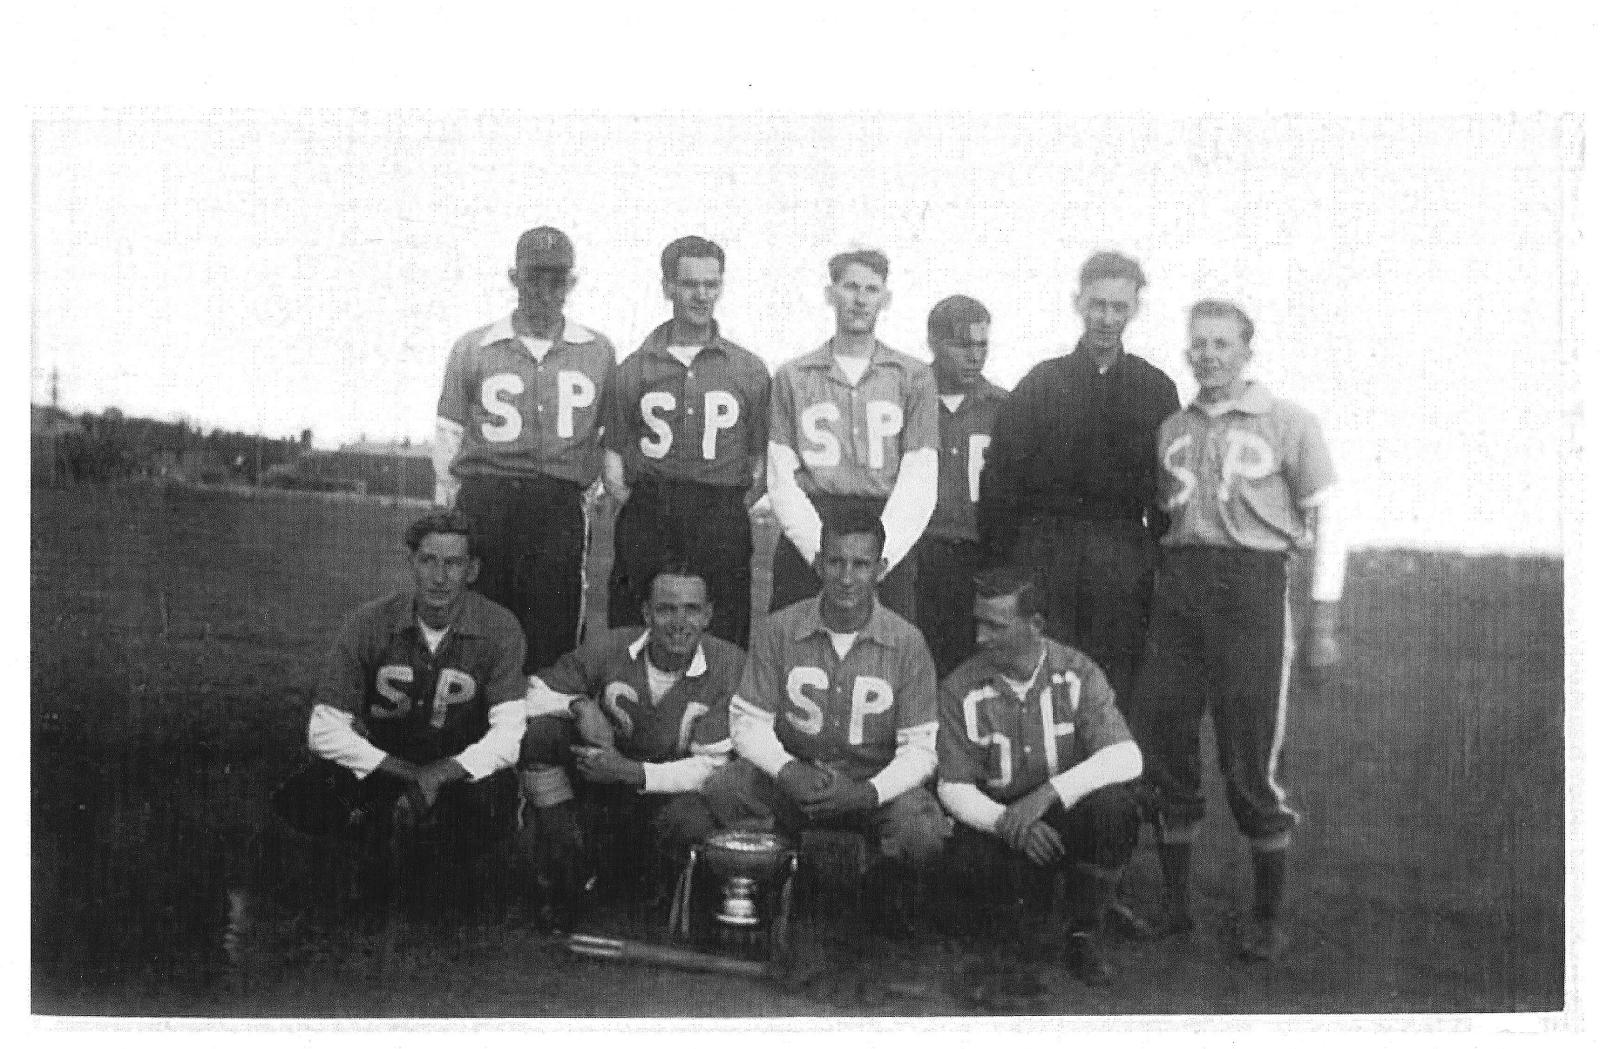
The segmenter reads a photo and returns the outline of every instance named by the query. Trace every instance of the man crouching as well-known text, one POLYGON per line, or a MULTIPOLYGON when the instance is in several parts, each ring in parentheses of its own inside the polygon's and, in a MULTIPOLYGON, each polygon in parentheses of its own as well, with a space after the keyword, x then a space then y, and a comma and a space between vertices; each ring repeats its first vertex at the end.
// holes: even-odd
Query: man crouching
POLYGON ((877 841, 882 860, 868 873, 869 899, 885 931, 906 932, 922 875, 941 850, 944 817, 924 783, 934 771, 936 723, 934 666, 920 632, 876 600, 876 588, 886 570, 883 523, 872 513, 842 513, 824 518, 817 566, 822 591, 772 614, 755 634, 739 688, 730 705, 732 740, 739 757, 711 778, 704 791, 720 826, 772 828, 791 836, 812 828, 856 830, 877 841))
POLYGON ((1101 670, 1081 652, 1043 636, 1045 619, 1036 586, 1023 570, 1004 567, 978 576, 974 605, 979 653, 945 679, 940 690, 939 798, 958 822, 947 860, 957 878, 990 887, 1004 882, 1022 856, 1035 868, 1068 870, 1071 880, 1067 965, 1086 984, 1103 985, 1114 977, 1096 942, 1122 870, 1136 847, 1139 823, 1135 797, 1124 784, 1139 777, 1143 762, 1101 670))
POLYGON ((398 864, 409 865, 420 858, 417 849, 426 842, 461 860, 505 837, 515 826, 517 794, 513 767, 524 728, 522 663, 525 641, 512 613, 468 589, 479 570, 470 521, 460 511, 431 513, 411 524, 405 534, 413 585, 407 590, 361 605, 345 618, 316 686, 307 739, 315 761, 292 776, 273 796, 273 807, 289 826, 308 835, 354 839, 361 848, 360 894, 368 904, 388 901, 398 864))
POLYGON ((614 885, 651 894, 663 893, 667 876, 692 845, 715 829, 699 788, 729 756, 728 703, 745 662, 741 648, 706 633, 715 611, 703 569, 673 562, 654 571, 642 609, 643 625, 608 630, 529 678, 526 702, 529 720, 522 747, 520 774, 525 801, 524 851, 537 867, 544 889, 543 920, 561 930, 577 921, 586 882, 598 867, 614 885))

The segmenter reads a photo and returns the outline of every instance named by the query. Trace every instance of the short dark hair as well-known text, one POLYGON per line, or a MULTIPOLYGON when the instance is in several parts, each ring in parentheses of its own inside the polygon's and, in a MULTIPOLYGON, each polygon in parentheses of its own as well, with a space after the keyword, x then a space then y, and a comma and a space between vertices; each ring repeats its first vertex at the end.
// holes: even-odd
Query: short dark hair
POLYGON ((988 569, 978 574, 974 580, 974 594, 981 600, 991 600, 1014 596, 1016 600, 1016 610, 1019 617, 1028 618, 1044 612, 1043 601, 1035 574, 1027 568, 1013 565, 1005 565, 988 569))
POLYGON ((444 509, 431 512, 411 522, 404 532, 404 543, 414 554, 428 535, 435 534, 447 535, 458 534, 466 538, 469 555, 476 556, 478 541, 474 524, 469 516, 457 509, 444 509))
POLYGON ((830 537, 842 537, 852 535, 870 535, 875 539, 880 557, 886 544, 886 531, 879 515, 865 508, 841 508, 832 510, 821 515, 821 534, 820 547, 825 547, 830 537))
POLYGON ((677 269, 679 261, 684 258, 714 258, 719 266, 719 272, 725 269, 725 255, 723 249, 713 241, 697 236, 692 235, 678 238, 666 246, 660 258, 663 281, 669 281, 677 278, 677 269))
POLYGON ((829 259, 828 268, 831 281, 837 283, 843 276, 848 267, 855 264, 862 265, 876 273, 882 280, 887 281, 889 272, 889 261, 884 253, 876 249, 859 249, 840 253, 829 259))
POLYGON ((1094 254, 1085 261, 1080 270, 1079 281, 1080 289, 1092 281, 1103 279, 1128 279, 1134 283, 1136 290, 1142 289, 1147 283, 1144 272, 1137 261, 1118 252, 1102 251, 1094 254))
POLYGON ((642 603, 649 603, 653 598, 653 591, 656 580, 663 575, 698 579, 704 584, 708 601, 715 602, 710 577, 704 569, 691 559, 680 555, 668 555, 658 561, 649 573, 641 599, 642 603))
POLYGON ((1215 317, 1233 319, 1240 325, 1242 342, 1248 347, 1252 341, 1255 329, 1253 322, 1243 309, 1231 301, 1216 299, 1206 299, 1198 301, 1190 308, 1190 322, 1199 317, 1215 317))

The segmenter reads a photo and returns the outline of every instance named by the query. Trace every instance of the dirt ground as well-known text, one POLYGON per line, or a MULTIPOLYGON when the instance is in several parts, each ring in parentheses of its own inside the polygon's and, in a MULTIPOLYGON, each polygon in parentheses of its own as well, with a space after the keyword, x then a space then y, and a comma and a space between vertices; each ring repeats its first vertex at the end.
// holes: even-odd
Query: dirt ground
MULTIPOLYGON (((833 1016, 971 1014, 1303 1013, 1560 1010, 1564 999, 1563 575, 1560 561, 1363 550, 1352 557, 1346 611, 1349 662, 1337 678, 1314 690, 1295 685, 1284 777, 1304 821, 1291 858, 1291 952, 1272 968, 1233 961, 1228 929, 1248 900, 1248 859, 1215 783, 1196 861, 1198 934, 1186 944, 1111 942, 1120 979, 1106 990, 1082 987, 1061 966, 1056 918, 954 905, 957 923, 898 943, 868 935, 845 908, 823 898, 799 924, 805 964, 785 981, 758 981, 580 960, 531 928, 512 892, 493 879, 464 913, 416 914, 379 928, 251 884, 248 858, 269 790, 302 761, 310 686, 331 631, 348 607, 403 580, 398 532, 417 508, 356 500, 133 486, 33 491, 31 556, 32 1009, 49 1014, 256 1016, 833 1016)), ((614 903, 595 912, 595 930, 661 939, 660 919, 614 903)), ((1153 909, 1159 875, 1151 852, 1142 849, 1129 879, 1135 902, 1153 909)), ((608 537, 599 527, 592 570, 606 571, 608 537)))

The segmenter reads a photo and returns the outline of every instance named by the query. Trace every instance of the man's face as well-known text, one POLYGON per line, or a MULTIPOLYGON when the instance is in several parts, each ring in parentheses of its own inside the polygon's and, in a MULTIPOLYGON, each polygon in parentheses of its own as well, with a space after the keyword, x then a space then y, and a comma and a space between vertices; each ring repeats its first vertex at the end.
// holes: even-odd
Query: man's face
POLYGON ((444 625, 455 615, 469 586, 476 579, 479 569, 479 559, 470 555, 467 537, 456 533, 431 533, 422 539, 410 558, 414 580, 415 598, 419 613, 430 626, 444 625))
POLYGON ((934 355, 933 367, 942 386, 962 390, 969 390, 976 386, 981 378, 988 351, 987 325, 974 324, 974 328, 981 331, 981 336, 965 344, 952 341, 935 341, 930 345, 934 355))
POLYGON ((1187 354, 1189 365, 1201 389, 1225 390, 1237 381, 1251 357, 1251 350, 1242 337, 1242 326, 1236 318, 1217 316, 1197 316, 1190 321, 1190 342, 1187 354))
POLYGON ((1076 308, 1083 320, 1088 343, 1094 350, 1108 350, 1116 348, 1120 344, 1124 330, 1137 311, 1139 304, 1139 292, 1134 280, 1127 278, 1098 278, 1082 286, 1075 301, 1076 308))
POLYGON ((995 598, 976 598, 974 606, 977 644, 1001 670, 1011 676, 1020 677, 1031 672, 1030 659, 1036 658, 1035 645, 1042 633, 1036 617, 1022 617, 1017 614, 1017 595, 1006 595, 995 598))
POLYGON ((890 302, 890 294, 883 278, 867 266, 853 262, 844 270, 839 279, 828 286, 827 297, 836 315, 836 327, 839 334, 870 334, 874 332, 879 314, 890 302))
POLYGON ((712 320, 715 306, 722 292, 722 267, 715 258, 683 257, 678 260, 676 277, 663 282, 663 293, 672 306, 674 319, 680 323, 700 327, 708 325, 712 320))
POLYGON ((704 580, 696 576, 660 574, 653 581, 650 597, 643 606, 643 619, 653 638, 669 653, 678 657, 687 657, 694 652, 711 620, 712 606, 704 580))
POLYGON ((821 581, 822 602, 841 612, 855 612, 872 603, 877 585, 887 567, 875 536, 865 533, 840 535, 829 532, 824 541, 817 566, 821 581))
POLYGON ((567 270, 519 266, 509 270, 509 277, 518 294, 519 306, 525 310, 547 313, 561 311, 573 282, 571 271, 567 270))

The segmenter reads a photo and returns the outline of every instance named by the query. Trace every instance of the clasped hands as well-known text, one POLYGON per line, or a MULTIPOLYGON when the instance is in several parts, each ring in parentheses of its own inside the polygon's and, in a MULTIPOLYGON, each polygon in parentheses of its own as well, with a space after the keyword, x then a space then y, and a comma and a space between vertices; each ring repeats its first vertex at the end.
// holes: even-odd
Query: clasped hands
POLYGON ((779 770, 776 780, 781 789, 795 801, 805 815, 811 820, 824 820, 858 812, 867 812, 878 808, 879 801, 876 789, 869 781, 855 779, 811 762, 796 759, 790 761, 779 770))

